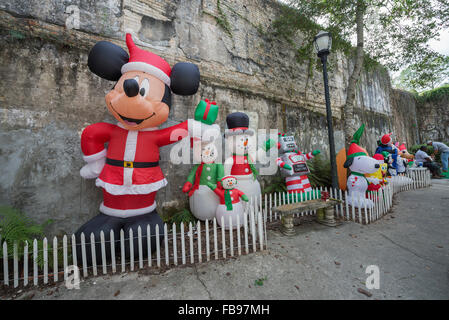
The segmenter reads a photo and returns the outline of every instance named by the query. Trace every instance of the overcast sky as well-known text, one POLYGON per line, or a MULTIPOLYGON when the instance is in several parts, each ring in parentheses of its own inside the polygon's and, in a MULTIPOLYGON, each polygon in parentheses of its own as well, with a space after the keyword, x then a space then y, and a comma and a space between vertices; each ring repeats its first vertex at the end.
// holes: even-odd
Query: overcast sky
POLYGON ((440 53, 440 54, 449 55, 449 29, 444 29, 440 34, 440 39, 439 41, 433 40, 430 41, 429 44, 433 50, 434 50, 440 53))

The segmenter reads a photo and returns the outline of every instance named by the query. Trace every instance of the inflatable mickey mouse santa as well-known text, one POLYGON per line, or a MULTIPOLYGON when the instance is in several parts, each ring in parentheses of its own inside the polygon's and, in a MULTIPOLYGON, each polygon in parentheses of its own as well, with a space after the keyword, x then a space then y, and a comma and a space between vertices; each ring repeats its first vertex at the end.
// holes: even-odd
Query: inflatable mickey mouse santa
MULTIPOLYGON (((114 124, 101 122, 90 125, 83 130, 81 137, 81 148, 87 163, 80 171, 81 176, 87 179, 96 178, 96 186, 102 188, 103 200, 99 209, 100 213, 77 230, 76 235, 78 242, 82 232, 90 242, 90 233, 94 234, 98 253, 99 249, 100 230, 104 232, 107 244, 111 229, 117 236, 122 228, 127 238, 130 230, 136 235, 139 225, 145 238, 148 224, 151 228, 151 233, 155 235, 155 226, 159 224, 161 229, 162 221, 156 211, 156 191, 168 184, 159 165, 159 148, 173 143, 185 137, 189 134, 193 137, 206 131, 209 126, 190 119, 174 126, 162 129, 157 128, 167 120, 171 104, 171 94, 192 95, 198 91, 200 75, 197 65, 182 62, 175 64, 173 68, 162 58, 151 52, 138 48, 134 43, 131 35, 126 33, 126 43, 130 56, 120 47, 110 42, 100 41, 91 50, 88 57, 88 65, 91 71, 102 78, 117 82, 105 98, 107 108, 118 122, 114 124)), ((87 260, 91 263, 90 245, 88 245, 87 260)), ((129 243, 124 248, 129 255, 129 243)), ((107 249, 106 254, 108 258, 111 250, 107 249)), ((143 241, 145 253, 147 241, 143 241)), ((134 251, 139 247, 134 242, 134 251)), ((99 262, 102 255, 97 255, 99 262)), ((156 241, 152 241, 153 248, 156 241)))

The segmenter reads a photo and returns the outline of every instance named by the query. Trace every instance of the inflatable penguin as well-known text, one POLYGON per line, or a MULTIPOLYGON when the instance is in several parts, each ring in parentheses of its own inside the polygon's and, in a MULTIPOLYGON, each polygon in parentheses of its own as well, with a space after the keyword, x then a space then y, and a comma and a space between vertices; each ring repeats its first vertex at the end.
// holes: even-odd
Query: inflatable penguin
POLYGON ((239 219, 240 225, 243 225, 244 217, 243 218, 244 209, 240 201, 240 199, 247 202, 249 200, 245 193, 240 190, 235 188, 237 184, 237 179, 233 176, 226 176, 221 179, 221 187, 211 183, 207 185, 220 197, 220 203, 216 209, 216 217, 218 224, 226 229, 230 228, 229 222, 229 218, 231 217, 232 223, 232 227, 235 228, 239 225, 237 219, 239 219), (224 219, 224 225, 222 225, 222 216, 224 219))

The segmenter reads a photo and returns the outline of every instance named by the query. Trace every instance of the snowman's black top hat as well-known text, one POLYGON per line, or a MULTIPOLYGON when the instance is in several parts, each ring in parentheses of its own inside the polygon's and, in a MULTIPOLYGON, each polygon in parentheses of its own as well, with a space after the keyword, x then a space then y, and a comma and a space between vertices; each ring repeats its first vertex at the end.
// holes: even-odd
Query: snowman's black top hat
POLYGON ((226 117, 226 121, 228 129, 226 130, 225 131, 225 136, 239 135, 243 134, 252 135, 254 134, 254 131, 248 128, 249 126, 249 118, 247 114, 240 112, 235 112, 230 114, 226 117))

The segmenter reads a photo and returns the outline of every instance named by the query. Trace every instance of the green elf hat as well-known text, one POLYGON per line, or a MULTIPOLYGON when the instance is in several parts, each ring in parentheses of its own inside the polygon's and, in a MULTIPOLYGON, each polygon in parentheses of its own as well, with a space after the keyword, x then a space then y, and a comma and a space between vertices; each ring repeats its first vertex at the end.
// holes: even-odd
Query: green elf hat
POLYGON ((358 145, 361 137, 364 131, 365 125, 363 124, 354 134, 347 155, 347 159, 352 158, 359 156, 368 156, 364 149, 363 149, 358 145))
POLYGON ((218 114, 218 106, 217 106, 215 101, 209 101, 209 99, 204 99, 199 102, 195 110, 194 119, 202 122, 209 125, 213 124, 217 118, 218 114))

